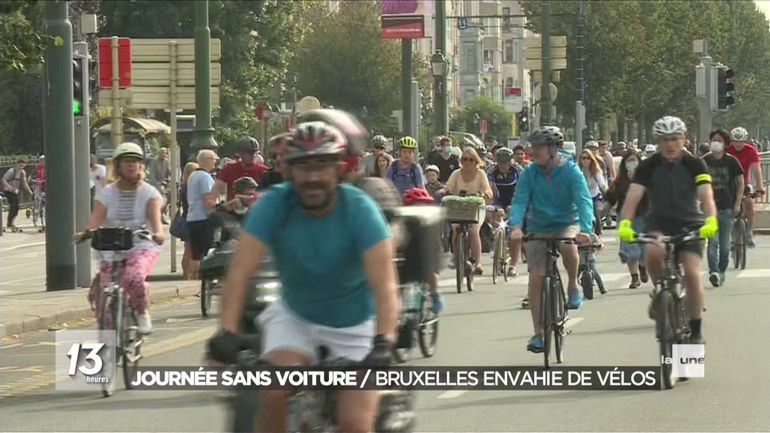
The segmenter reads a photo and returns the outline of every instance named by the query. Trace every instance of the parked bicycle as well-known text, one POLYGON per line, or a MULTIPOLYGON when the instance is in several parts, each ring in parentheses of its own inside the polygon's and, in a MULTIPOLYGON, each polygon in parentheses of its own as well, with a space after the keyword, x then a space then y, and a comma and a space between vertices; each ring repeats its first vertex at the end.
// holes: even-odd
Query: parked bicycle
POLYGON ((109 344, 104 345, 102 357, 105 361, 103 373, 110 381, 101 384, 104 397, 110 397, 116 389, 117 375, 117 366, 121 364, 126 389, 131 389, 131 381, 136 372, 138 361, 142 358, 141 349, 143 342, 143 336, 138 330, 138 315, 129 302, 129 297, 120 283, 119 277, 122 269, 126 266, 125 252, 133 248, 133 237, 152 240, 151 233, 144 228, 132 232, 129 228, 121 227, 117 228, 101 228, 85 232, 81 242, 90 238, 92 248, 101 251, 112 251, 111 283, 102 289, 98 285, 99 278, 94 279, 95 290, 102 290, 100 303, 96 305, 100 331, 114 331, 116 340, 114 348, 109 344))
POLYGON ((399 364, 405 362, 409 359, 411 349, 417 339, 422 355, 427 358, 435 355, 435 346, 438 338, 439 318, 431 306, 430 289, 429 285, 425 283, 411 283, 401 287, 401 293, 402 307, 398 329, 398 340, 394 348, 394 357, 399 364))
POLYGON ((558 246, 563 243, 576 243, 574 238, 562 238, 540 237, 528 235, 524 237, 524 242, 535 241, 544 241, 547 245, 546 273, 542 283, 541 298, 541 320, 543 336, 543 343, 544 365, 547 370, 550 366, 551 345, 553 344, 555 357, 558 364, 563 362, 564 339, 571 331, 564 327, 568 319, 566 307, 566 295, 557 264, 557 260, 560 255, 558 246))
POLYGON ((447 196, 443 198, 442 203, 447 209, 446 219, 449 223, 456 224, 457 228, 453 235, 452 249, 453 253, 453 262, 456 272, 456 283, 457 293, 461 293, 464 279, 466 283, 467 291, 473 291, 474 264, 471 258, 471 250, 469 236, 470 225, 481 223, 486 204, 481 196, 466 196, 465 191, 461 191, 459 196, 447 196))
MULTIPOLYGON (((702 239, 698 231, 693 231, 671 236, 655 236, 640 232, 636 236, 636 242, 658 245, 665 250, 664 273, 656 282, 651 309, 656 322, 656 337, 659 343, 660 354, 663 359, 671 359, 673 355, 673 344, 685 344, 691 334, 687 309, 686 289, 684 285, 684 279, 675 252, 678 245, 702 239)), ((661 365, 664 388, 669 389, 674 387, 676 379, 673 375, 673 365, 665 362, 661 365)))

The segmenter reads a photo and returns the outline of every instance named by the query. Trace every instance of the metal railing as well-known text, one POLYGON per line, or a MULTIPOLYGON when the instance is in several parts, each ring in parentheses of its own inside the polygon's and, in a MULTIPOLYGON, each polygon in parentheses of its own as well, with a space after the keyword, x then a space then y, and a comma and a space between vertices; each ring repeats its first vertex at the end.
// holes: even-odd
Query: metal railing
MULTIPOLYGON (((770 183, 770 151, 766 152, 760 152, 760 166, 763 179, 764 180, 765 190, 767 190, 770 183)), ((767 193, 762 197, 758 198, 756 201, 759 203, 770 203, 770 198, 767 193)), ((751 176, 753 181, 754 181, 753 176, 751 176)))

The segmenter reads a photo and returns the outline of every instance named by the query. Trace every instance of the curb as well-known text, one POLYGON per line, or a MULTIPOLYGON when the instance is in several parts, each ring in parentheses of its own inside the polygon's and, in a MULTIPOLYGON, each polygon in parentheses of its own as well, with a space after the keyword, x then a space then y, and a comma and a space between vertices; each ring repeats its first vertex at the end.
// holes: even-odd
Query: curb
MULTIPOLYGON (((34 315, 26 315, 24 319, 9 323, 0 323, 0 339, 7 337, 46 329, 51 325, 58 323, 71 321, 83 318, 92 320, 95 316, 90 307, 84 307, 82 308, 74 308, 61 312, 44 316, 34 315)), ((185 294, 181 293, 177 294, 173 292, 163 292, 149 298, 150 305, 162 304, 174 300, 189 298, 193 296, 192 294, 185 294)), ((178 293, 180 288, 176 286, 175 288, 178 293)))

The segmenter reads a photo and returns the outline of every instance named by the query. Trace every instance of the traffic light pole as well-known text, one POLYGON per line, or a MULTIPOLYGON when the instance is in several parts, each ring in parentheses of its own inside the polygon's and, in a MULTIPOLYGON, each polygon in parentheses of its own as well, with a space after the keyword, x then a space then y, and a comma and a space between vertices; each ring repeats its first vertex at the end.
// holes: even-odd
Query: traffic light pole
MULTIPOLYGON (((448 104, 447 97, 448 93, 447 84, 447 75, 446 73, 441 76, 434 78, 435 88, 435 100, 434 104, 435 116, 435 128, 434 135, 448 135, 449 131, 448 123, 448 104)), ((447 54, 446 45, 446 3, 442 1, 435 2, 436 14, 436 51, 441 52, 443 56, 447 54)), ((449 65, 444 66, 448 69, 449 65)))
POLYGON ((46 291, 74 289, 76 281, 76 261, 75 249, 72 239, 75 232, 75 210, 72 205, 75 201, 74 168, 74 139, 73 122, 72 27, 68 17, 68 3, 61 1, 46 2, 47 39, 45 64, 48 81, 45 109, 44 134, 47 159, 47 220, 53 222, 48 225, 46 233, 46 291))
POLYGON ((547 125, 551 123, 551 110, 552 106, 550 85, 552 77, 550 47, 551 17, 551 7, 550 0, 543 1, 543 29, 541 41, 542 57, 542 75, 540 108, 541 110, 540 125, 547 125))
POLYGON ((411 93, 412 87, 412 39, 401 39, 402 59, 402 111, 403 127, 402 131, 404 135, 408 135, 415 136, 412 121, 412 97, 411 93))
MULTIPOLYGON (((82 102, 79 115, 74 116, 74 133, 75 143, 74 147, 75 191, 75 222, 77 231, 84 229, 88 222, 91 213, 90 198, 89 167, 90 161, 89 118, 89 103, 90 97, 88 59, 88 44, 82 41, 74 43, 75 56, 83 59, 80 79, 82 92, 82 102)), ((91 280, 91 266, 90 247, 88 243, 80 243, 76 248, 76 278, 78 287, 89 287, 91 280)))
MULTIPOLYGON (((712 81, 714 81, 712 70, 712 59, 705 51, 700 60, 704 67, 705 97, 701 99, 699 106, 699 137, 700 143, 708 142, 708 136, 712 126, 712 95, 713 91, 712 86, 712 81)), ((697 150, 697 143, 695 147, 697 150)))
POLYGON ((208 7, 208 0, 195 1, 194 12, 195 17, 194 40, 195 66, 195 95, 196 117, 196 128, 193 134, 191 146, 194 150, 205 149, 216 149, 218 145, 214 138, 214 130, 211 126, 211 90, 210 67, 210 47, 211 35, 209 26, 208 7))

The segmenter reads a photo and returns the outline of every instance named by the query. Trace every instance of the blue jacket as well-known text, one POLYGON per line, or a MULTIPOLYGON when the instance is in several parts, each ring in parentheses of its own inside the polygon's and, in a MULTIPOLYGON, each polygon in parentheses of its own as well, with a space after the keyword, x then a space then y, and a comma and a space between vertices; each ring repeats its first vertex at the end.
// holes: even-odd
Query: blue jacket
POLYGON ((593 201, 590 195, 585 178, 575 163, 564 152, 560 152, 558 162, 552 168, 550 174, 546 174, 545 169, 533 163, 527 165, 519 179, 513 200, 509 221, 509 226, 520 226, 523 222, 525 211, 527 212, 527 232, 555 232, 571 225, 579 224, 582 233, 592 233, 593 213, 593 201))

